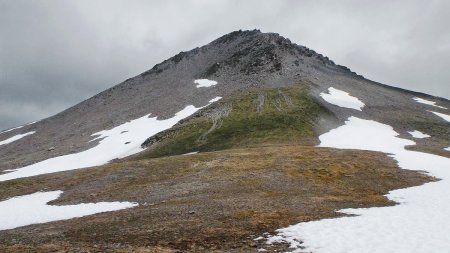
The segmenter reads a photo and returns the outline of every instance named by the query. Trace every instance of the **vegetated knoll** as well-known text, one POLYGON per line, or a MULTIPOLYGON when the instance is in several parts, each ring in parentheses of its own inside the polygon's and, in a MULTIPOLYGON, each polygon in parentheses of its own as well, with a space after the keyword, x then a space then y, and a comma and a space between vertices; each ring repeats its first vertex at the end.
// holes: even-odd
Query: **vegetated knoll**
POLYGON ((384 154, 375 152, 308 147, 293 145, 273 145, 264 147, 233 149, 195 154, 129 161, 118 161, 99 167, 58 173, 0 183, 0 199, 35 192, 41 190, 64 190, 62 197, 51 203, 59 205, 85 202, 114 201, 121 200, 139 202, 139 206, 131 209, 88 216, 81 218, 29 226, 0 232, 0 252, 47 252, 54 251, 85 252, 169 252, 177 250, 183 252, 211 252, 218 250, 229 252, 255 252, 258 246, 272 251, 284 245, 270 247, 254 239, 265 232, 272 232, 276 229, 300 222, 338 216, 335 209, 392 205, 384 195, 390 190, 422 184, 433 179, 417 172, 398 169, 396 162, 384 154))
POLYGON ((317 138, 318 134, 316 129, 319 121, 322 117, 332 117, 331 113, 317 101, 308 94, 310 82, 303 82, 291 87, 271 88, 253 87, 242 91, 233 96, 224 99, 181 122, 172 128, 155 135, 146 140, 143 145, 149 149, 138 157, 147 158, 188 153, 197 151, 201 152, 241 147, 252 147, 260 145, 287 144, 298 144, 309 146, 318 144, 317 138))

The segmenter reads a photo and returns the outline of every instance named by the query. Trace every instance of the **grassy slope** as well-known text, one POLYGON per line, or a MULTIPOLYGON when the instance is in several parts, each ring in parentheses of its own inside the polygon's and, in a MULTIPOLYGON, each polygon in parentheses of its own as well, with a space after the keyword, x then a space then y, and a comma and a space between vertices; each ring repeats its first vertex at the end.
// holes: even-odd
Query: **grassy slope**
POLYGON ((145 144, 149 146, 149 150, 140 158, 149 158, 180 154, 196 151, 209 151, 240 147, 252 147, 260 145, 287 143, 293 144, 312 145, 317 143, 314 126, 321 115, 328 114, 327 110, 316 101, 308 95, 308 82, 304 84, 287 88, 252 88, 244 91, 233 97, 219 102, 192 118, 180 123, 170 130, 159 134, 149 139, 145 144))

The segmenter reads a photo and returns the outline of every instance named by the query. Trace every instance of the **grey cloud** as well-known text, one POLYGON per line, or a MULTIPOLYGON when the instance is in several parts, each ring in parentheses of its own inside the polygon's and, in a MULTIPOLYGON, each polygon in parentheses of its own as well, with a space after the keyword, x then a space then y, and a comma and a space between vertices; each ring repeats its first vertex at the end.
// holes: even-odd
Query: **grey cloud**
POLYGON ((10 127, 52 115, 128 78, 147 70, 157 63, 181 51, 186 51, 206 43, 233 30, 258 28, 265 32, 277 32, 295 42, 309 47, 375 81, 445 97, 450 99, 450 73, 447 69, 450 64, 450 33, 448 29, 450 2, 444 0, 423 2, 418 0, 386 1, 296 1, 292 0, 246 1, 233 0, 133 1, 104 0, 98 1, 52 1, 0 0, 0 129, 10 127))

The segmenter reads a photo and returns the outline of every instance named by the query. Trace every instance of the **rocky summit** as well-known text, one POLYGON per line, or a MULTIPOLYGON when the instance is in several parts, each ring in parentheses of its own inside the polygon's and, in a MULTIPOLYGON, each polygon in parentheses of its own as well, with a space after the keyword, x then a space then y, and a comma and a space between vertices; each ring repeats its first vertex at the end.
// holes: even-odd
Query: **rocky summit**
MULTIPOLYGON (((421 243, 420 235, 402 232, 417 229, 416 224, 395 217, 404 212, 410 220, 428 219, 421 227, 435 236, 437 227, 450 226, 450 222, 427 209, 431 206, 444 212, 448 208, 446 191, 450 191, 450 177, 444 169, 450 167, 450 100, 393 87, 368 80, 309 48, 296 44, 277 34, 252 30, 229 33, 204 46, 180 53, 148 70, 49 118, 0 132, 0 252, 276 252, 280 251, 317 252, 364 252, 351 241, 365 242, 376 238, 406 236, 405 252, 421 243), (358 219, 364 224, 355 229, 348 224, 357 224, 358 219), (389 233, 376 230, 385 224, 389 233), (408 209, 411 203, 421 208, 408 209), (363 229, 367 224, 372 234, 363 229), (381 224, 372 228, 369 224, 381 224)), ((368 252, 386 252, 382 243, 367 246, 368 252)), ((435 247, 445 247, 448 241, 438 236, 433 239, 435 247)))

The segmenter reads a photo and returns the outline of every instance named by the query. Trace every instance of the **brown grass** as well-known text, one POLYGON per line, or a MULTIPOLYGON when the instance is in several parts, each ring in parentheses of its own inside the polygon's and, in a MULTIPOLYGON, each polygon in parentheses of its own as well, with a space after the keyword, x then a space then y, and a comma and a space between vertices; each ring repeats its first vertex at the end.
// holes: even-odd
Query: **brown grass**
POLYGON ((296 146, 273 146, 212 152, 188 156, 176 156, 137 161, 116 162, 103 166, 36 177, 0 183, 0 198, 26 194, 42 190, 64 190, 62 197, 53 203, 58 205, 85 202, 112 201, 135 201, 140 203, 139 207, 122 211, 99 214, 71 220, 30 226, 7 231, 0 231, 0 252, 6 252, 170 252, 178 250, 185 252, 211 252, 215 250, 223 250, 229 252, 252 252, 258 245, 252 238, 291 224, 328 217, 337 217, 336 209, 392 205, 383 195, 390 190, 418 185, 433 179, 417 172, 400 170, 392 159, 381 153, 296 146))

